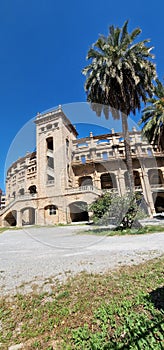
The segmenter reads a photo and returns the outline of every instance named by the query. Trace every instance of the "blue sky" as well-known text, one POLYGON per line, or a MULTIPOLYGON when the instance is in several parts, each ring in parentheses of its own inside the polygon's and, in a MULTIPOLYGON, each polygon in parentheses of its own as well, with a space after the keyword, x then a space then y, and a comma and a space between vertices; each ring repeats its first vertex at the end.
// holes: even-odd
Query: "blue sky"
POLYGON ((143 30, 140 39, 151 38, 151 44, 154 48, 155 60, 157 67, 158 76, 162 80, 164 76, 164 48, 163 44, 164 32, 163 20, 164 6, 163 0, 158 0, 154 2, 139 0, 135 2, 128 0, 114 2, 109 0, 87 0, 79 1, 71 0, 67 1, 43 0, 6 0, 0 2, 0 100, 1 131, 0 142, 0 187, 4 188, 4 165, 9 147, 15 136, 24 125, 35 116, 37 112, 41 112, 54 106, 87 101, 83 86, 85 79, 81 72, 86 63, 85 58, 88 50, 92 43, 96 41, 99 34, 107 35, 109 25, 113 24, 121 27, 127 18, 129 20, 129 31, 138 26, 143 30))

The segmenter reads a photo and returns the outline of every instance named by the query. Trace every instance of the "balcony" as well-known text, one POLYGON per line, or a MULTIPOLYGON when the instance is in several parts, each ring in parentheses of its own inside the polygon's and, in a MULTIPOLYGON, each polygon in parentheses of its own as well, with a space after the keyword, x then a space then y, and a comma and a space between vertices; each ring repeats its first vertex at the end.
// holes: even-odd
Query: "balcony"
POLYGON ((70 188, 66 190, 66 193, 69 194, 73 194, 86 192, 90 192, 94 193, 98 195, 101 195, 102 191, 102 190, 95 187, 91 185, 87 185, 85 186, 81 186, 76 188, 74 187, 75 188, 70 188))
POLYGON ((164 192, 164 184, 150 184, 151 188, 152 191, 155 192, 164 192))

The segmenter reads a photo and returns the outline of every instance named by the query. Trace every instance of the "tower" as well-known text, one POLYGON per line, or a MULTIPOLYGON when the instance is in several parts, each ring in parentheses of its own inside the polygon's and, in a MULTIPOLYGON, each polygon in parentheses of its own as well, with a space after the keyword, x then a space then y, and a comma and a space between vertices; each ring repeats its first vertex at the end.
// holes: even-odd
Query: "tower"
POLYGON ((42 114, 38 114, 35 121, 36 125, 36 139, 37 161, 37 171, 38 187, 37 191, 40 198, 53 197, 59 196, 63 195, 65 190, 69 185, 69 168, 71 160, 71 148, 72 140, 75 140, 77 136, 76 130, 73 126, 69 120, 65 115, 60 105, 56 110, 49 111, 42 114))

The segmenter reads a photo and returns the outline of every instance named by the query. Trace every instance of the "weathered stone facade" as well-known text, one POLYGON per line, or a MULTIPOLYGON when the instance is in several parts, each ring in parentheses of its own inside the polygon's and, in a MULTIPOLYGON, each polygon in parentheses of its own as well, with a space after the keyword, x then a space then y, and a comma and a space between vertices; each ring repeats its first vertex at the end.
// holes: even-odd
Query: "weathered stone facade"
MULTIPOLYGON (((68 223, 74 221, 87 221, 89 218, 87 210, 87 205, 91 203, 105 190, 114 191, 121 195, 125 194, 128 190, 128 174, 125 159, 124 141, 121 134, 113 132, 105 135, 93 136, 91 132, 89 137, 78 139, 76 130, 64 113, 60 106, 58 109, 44 114, 38 114, 35 121, 36 125, 36 152, 30 153, 14 162, 8 170, 6 181, 6 208, 0 211, 0 222, 1 226, 12 225, 20 226, 30 224, 46 225, 47 224, 68 223)), ((134 174, 135 190, 141 192, 145 199, 149 215, 151 216, 157 212, 164 211, 164 159, 163 154, 151 146, 144 140, 142 140, 140 132, 134 129, 130 134, 132 158, 134 174)))

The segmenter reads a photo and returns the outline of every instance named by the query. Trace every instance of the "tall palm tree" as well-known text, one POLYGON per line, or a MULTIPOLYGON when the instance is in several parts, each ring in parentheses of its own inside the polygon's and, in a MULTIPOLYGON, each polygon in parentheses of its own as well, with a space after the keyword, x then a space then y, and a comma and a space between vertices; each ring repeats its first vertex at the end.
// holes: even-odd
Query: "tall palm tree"
POLYGON ((134 190, 134 185, 132 163, 130 148, 130 142, 128 128, 128 117, 131 112, 135 115, 136 109, 140 110, 141 106, 141 101, 146 101, 147 96, 151 97, 153 85, 152 81, 156 76, 156 69, 155 65, 152 61, 153 56, 150 52, 152 48, 145 45, 150 41, 148 40, 144 40, 137 43, 134 41, 141 32, 141 28, 137 28, 129 34, 127 30, 128 25, 128 21, 126 21, 121 29, 117 27, 111 26, 107 37, 101 35, 88 51, 87 60, 90 60, 90 64, 83 69, 83 74, 86 75, 85 89, 87 94, 87 100, 91 103, 92 109, 96 111, 97 115, 100 116, 102 111, 104 112, 106 118, 108 118, 110 113, 115 118, 120 118, 121 116, 125 148, 126 160, 130 183, 130 189, 134 190))
POLYGON ((154 88, 154 94, 153 98, 148 99, 147 101, 149 105, 144 108, 142 112, 142 117, 139 123, 141 125, 143 122, 144 124, 142 128, 143 136, 144 134, 151 144, 156 145, 157 145, 160 151, 164 151, 164 86, 157 78, 156 80, 157 85, 154 88))

